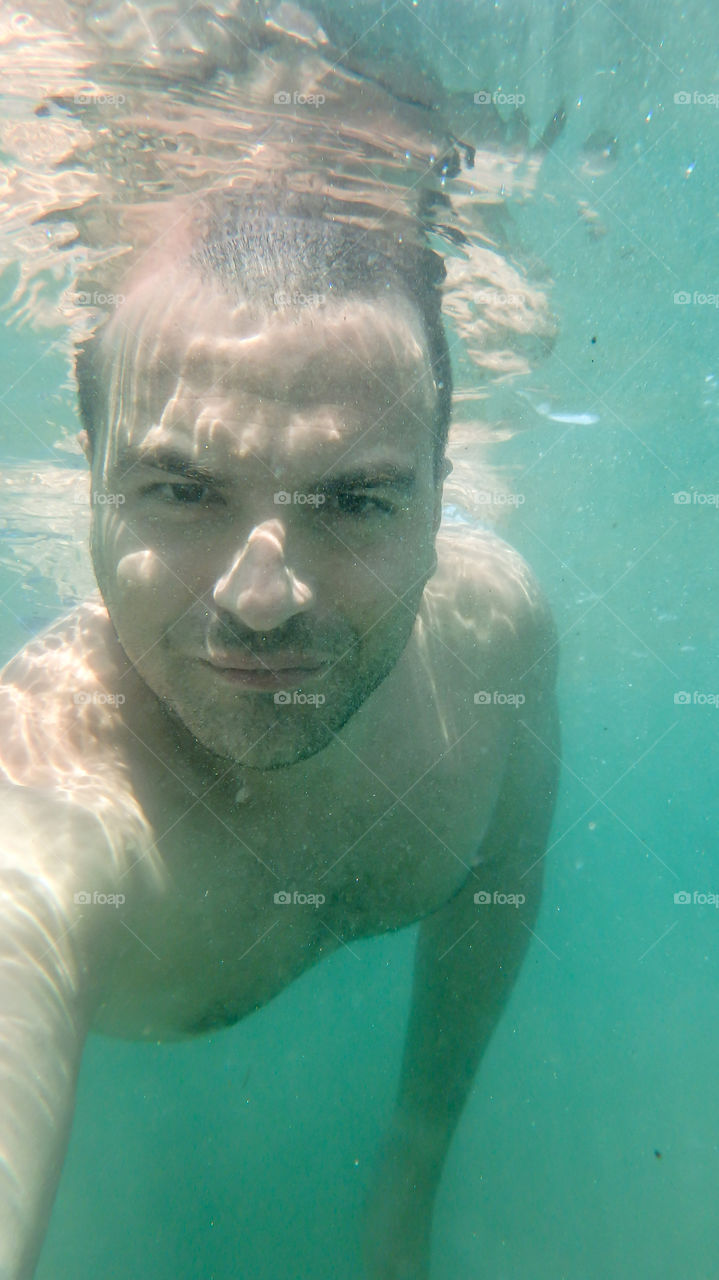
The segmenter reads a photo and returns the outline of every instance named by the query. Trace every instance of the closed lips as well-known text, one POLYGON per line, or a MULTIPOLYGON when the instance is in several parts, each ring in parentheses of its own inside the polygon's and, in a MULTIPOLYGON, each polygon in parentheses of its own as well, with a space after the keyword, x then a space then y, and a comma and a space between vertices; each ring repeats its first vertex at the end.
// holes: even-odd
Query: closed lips
POLYGON ((309 655, 276 654, 266 660, 253 655, 234 657, 223 657, 217 654, 210 660, 212 665, 225 669, 253 672, 278 672, 298 669, 305 670, 318 669, 325 661, 309 655))

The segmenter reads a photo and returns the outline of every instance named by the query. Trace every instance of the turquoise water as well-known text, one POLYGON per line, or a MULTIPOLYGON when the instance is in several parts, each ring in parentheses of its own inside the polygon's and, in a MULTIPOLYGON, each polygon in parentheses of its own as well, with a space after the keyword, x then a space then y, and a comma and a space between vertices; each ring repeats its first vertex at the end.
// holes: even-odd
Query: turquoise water
MULTIPOLYGON (((526 383, 535 404, 599 417, 591 427, 553 421, 507 391, 518 431, 491 454, 523 499, 499 529, 529 560, 549 596, 561 639, 560 693, 565 761, 537 935, 504 1018, 481 1067, 445 1172, 434 1219, 432 1280, 645 1280, 715 1277, 714 1191, 719 1163, 714 1004, 718 915, 712 905, 674 904, 675 892, 719 893, 716 859, 716 704, 674 702, 676 692, 717 695, 716 554, 719 511, 710 501, 674 502, 674 493, 719 494, 717 308, 700 301, 674 303, 675 292, 719 292, 716 271, 717 109, 701 102, 674 104, 675 91, 714 92, 713 15, 699 5, 580 5, 565 18, 564 53, 534 64, 532 39, 508 46, 481 23, 527 33, 572 7, 537 4, 444 7, 442 35, 477 77, 503 57, 527 92, 532 119, 544 121, 564 99, 568 126, 544 164, 535 198, 511 207, 517 238, 546 268, 560 331, 553 353, 526 383), (618 140, 613 165, 587 178, 582 143, 597 129, 618 140), (577 210, 582 200, 595 209, 602 228, 577 210)), ((357 1280, 362 1198, 400 1065, 415 928, 337 953, 239 1026, 196 1043, 147 1047, 92 1037, 84 1059, 71 1145, 38 1280, 150 1278, 357 1280)), ((47 463, 62 431, 76 430, 63 362, 40 336, 12 330, 4 340, 10 373, 33 366, 3 397, 3 452, 9 461, 47 463)), ((8 656, 67 600, 61 579, 16 570, 4 551, 2 650, 8 656)), ((419 9, 431 26, 438 10, 419 9)))

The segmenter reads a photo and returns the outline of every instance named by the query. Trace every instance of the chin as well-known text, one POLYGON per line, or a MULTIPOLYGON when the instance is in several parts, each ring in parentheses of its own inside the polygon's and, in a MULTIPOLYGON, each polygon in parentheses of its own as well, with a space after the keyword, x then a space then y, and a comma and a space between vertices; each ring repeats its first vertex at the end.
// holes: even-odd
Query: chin
POLYGON ((272 694, 244 694, 221 706, 207 706, 205 699, 192 705, 182 699, 164 700, 166 708, 175 720, 179 720, 196 741, 210 753, 232 764, 260 771, 269 771, 289 768, 320 753, 335 742, 337 735, 361 708, 367 699, 394 666, 394 660, 374 669, 372 675, 343 688, 339 682, 327 689, 327 703, 321 707, 275 705, 272 694))
POLYGON ((293 741, 274 742, 271 733, 258 744, 238 754, 236 748, 229 753, 221 751, 218 754, 229 763, 238 764, 247 769, 259 772, 268 772, 287 769, 318 754, 331 745, 334 740, 334 734, 328 731, 313 734, 311 738, 304 736, 299 740, 296 736, 293 741))
POLYGON ((175 722, 179 722, 201 748, 227 763, 263 772, 288 768, 319 753, 332 744, 337 734, 361 705, 356 696, 341 708, 335 707, 333 715, 328 715, 327 708, 274 706, 271 694, 244 695, 232 708, 224 707, 221 714, 214 714, 205 707, 188 706, 182 699, 163 699, 164 708, 175 722))
POLYGON ((176 723, 180 723, 200 747, 229 764, 259 771, 287 769, 322 752, 336 740, 336 736, 361 708, 394 667, 399 654, 393 651, 363 670, 336 670, 333 679, 325 684, 326 702, 321 706, 275 704, 273 694, 265 692, 234 694, 209 699, 205 687, 188 685, 179 697, 175 691, 181 684, 176 682, 172 695, 167 687, 157 693, 165 709, 176 723))

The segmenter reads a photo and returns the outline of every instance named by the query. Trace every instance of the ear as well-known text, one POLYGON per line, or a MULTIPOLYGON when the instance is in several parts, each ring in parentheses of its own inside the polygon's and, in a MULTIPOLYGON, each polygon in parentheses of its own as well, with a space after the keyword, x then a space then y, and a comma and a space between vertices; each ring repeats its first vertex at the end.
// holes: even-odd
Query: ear
POLYGON ((453 465, 448 458, 445 457, 442 464, 441 475, 436 485, 435 502, 433 516, 433 534, 435 537, 440 527, 442 516, 443 486, 446 479, 453 469, 453 465))
POLYGON ((92 465, 93 457, 93 449, 91 440, 87 430, 83 429, 76 434, 76 439, 80 446, 90 466, 92 465))

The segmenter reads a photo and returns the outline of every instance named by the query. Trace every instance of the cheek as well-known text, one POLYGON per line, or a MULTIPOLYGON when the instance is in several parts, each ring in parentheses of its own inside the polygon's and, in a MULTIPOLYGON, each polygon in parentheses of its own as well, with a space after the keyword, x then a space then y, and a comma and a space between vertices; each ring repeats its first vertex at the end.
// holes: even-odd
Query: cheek
POLYGON ((140 673, 151 675, 165 660, 162 640, 172 629, 178 618, 182 619, 195 599, 176 575, 169 571, 158 554, 151 549, 141 549, 120 555, 106 575, 103 593, 109 613, 123 648, 140 673))
POLYGON ((413 539, 399 536, 374 548, 359 547, 356 560, 347 557, 342 574, 334 578, 335 597, 333 601, 362 633, 372 626, 377 639, 384 635, 384 628, 393 629, 396 625, 404 626, 418 606, 425 584, 436 568, 433 541, 429 539, 413 539))
POLYGON ((121 555, 115 566, 105 594, 108 605, 119 634, 130 644, 139 643, 141 650, 149 646, 159 633, 165 630, 177 616, 185 612, 192 598, 177 577, 169 572, 158 555, 151 550, 145 549, 121 555))
POLYGON ((125 622, 141 628, 144 620, 166 614, 171 607, 186 607, 190 590, 168 565, 164 556, 151 547, 138 546, 138 540, 122 520, 97 520, 93 529, 92 546, 93 561, 98 582, 106 599, 117 610, 124 610, 125 622))
POLYGON ((189 580, 188 574, 178 573, 171 545, 164 545, 168 540, 147 536, 147 530, 137 527, 133 521, 116 513, 102 512, 94 518, 91 537, 93 560, 98 577, 116 593, 142 593, 146 596, 158 592, 164 596, 174 588, 182 595, 190 589, 183 586, 182 578, 189 580))
POLYGON ((402 592, 420 577, 432 563, 434 554, 434 539, 429 523, 418 519, 401 527, 397 526, 381 538, 374 547, 363 548, 359 545, 358 552, 361 557, 360 570, 363 562, 368 573, 375 574, 393 590, 402 592))
POLYGON ((122 592, 134 593, 138 591, 156 593, 163 585, 169 576, 167 570, 156 553, 148 549, 144 549, 123 555, 116 564, 115 579, 118 589, 122 592))

